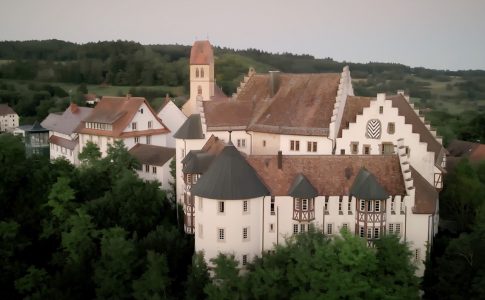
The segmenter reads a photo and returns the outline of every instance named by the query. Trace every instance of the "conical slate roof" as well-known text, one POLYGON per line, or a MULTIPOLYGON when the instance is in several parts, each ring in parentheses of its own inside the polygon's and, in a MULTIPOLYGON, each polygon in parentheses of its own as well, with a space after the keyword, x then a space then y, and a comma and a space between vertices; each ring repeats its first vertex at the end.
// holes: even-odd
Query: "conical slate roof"
POLYGON ((231 142, 230 142, 214 160, 207 171, 201 177, 198 181, 192 188, 191 193, 197 196, 213 199, 227 200, 246 199, 254 198, 269 195, 269 191, 261 181, 254 170, 231 142))
POLYGON ((174 138, 179 139, 203 139, 204 137, 203 130, 202 132, 201 118, 199 114, 191 114, 187 119, 173 136, 174 138))
POLYGON ((45 132, 49 130, 45 128, 40 125, 38 121, 34 121, 36 122, 33 124, 31 128, 26 130, 28 132, 45 132))
POLYGON ((290 189, 287 194, 295 198, 312 198, 318 196, 318 192, 314 187, 304 175, 300 173, 296 176, 290 189))
POLYGON ((197 153, 192 155, 191 154, 190 159, 189 159, 185 161, 185 165, 182 170, 183 173, 196 174, 203 174, 209 167, 211 163, 215 157, 215 155, 207 153, 197 153))
POLYGON ((387 199, 389 195, 385 189, 380 185, 375 176, 368 171, 364 168, 361 168, 352 185, 350 189, 350 194, 360 199, 367 200, 382 200, 387 199))

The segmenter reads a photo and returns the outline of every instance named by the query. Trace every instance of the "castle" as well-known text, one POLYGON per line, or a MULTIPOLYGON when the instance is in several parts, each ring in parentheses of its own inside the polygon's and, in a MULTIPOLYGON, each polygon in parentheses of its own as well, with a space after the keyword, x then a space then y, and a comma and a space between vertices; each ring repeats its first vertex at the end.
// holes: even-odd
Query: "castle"
POLYGON ((339 234, 339 229, 344 228, 366 240, 369 246, 383 235, 396 234, 411 245, 418 275, 423 275, 426 251, 436 233, 439 219, 439 204, 438 193, 441 188, 446 156, 440 139, 401 90, 395 95, 379 94, 375 97, 359 97, 354 95, 349 68, 345 67, 341 73, 307 74, 287 74, 274 71, 261 75, 250 69, 234 95, 226 96, 214 81, 214 55, 210 41, 196 41, 192 47, 190 61, 190 98, 182 109, 188 118, 175 134, 177 172, 176 176, 177 198, 184 206, 185 233, 195 235, 195 251, 203 251, 208 262, 221 252, 234 254, 242 266, 257 256, 281 243, 290 235, 306 231, 312 226, 320 229, 329 236, 339 234))

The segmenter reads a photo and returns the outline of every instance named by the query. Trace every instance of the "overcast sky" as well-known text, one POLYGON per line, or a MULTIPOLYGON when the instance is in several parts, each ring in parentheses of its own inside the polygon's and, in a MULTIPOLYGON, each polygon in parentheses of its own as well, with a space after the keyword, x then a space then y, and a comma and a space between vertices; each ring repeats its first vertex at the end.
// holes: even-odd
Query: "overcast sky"
POLYGON ((339 61, 366 62, 373 61, 402 63, 408 65, 444 69, 485 69, 485 1, 477 0, 316 0, 206 0, 202 1, 194 0, 28 0, 0 0, 0 40, 59 39, 82 43, 94 41, 123 39, 137 41, 144 44, 192 44, 194 40, 209 38, 213 45, 239 49, 254 48, 272 52, 286 52, 311 54, 319 58, 331 57, 339 61))

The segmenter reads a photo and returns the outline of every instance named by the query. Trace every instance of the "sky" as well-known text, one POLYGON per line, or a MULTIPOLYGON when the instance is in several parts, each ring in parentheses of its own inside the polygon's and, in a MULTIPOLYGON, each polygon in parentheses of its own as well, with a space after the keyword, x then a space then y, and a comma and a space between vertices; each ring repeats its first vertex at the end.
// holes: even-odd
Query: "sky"
POLYGON ((420 66, 439 69, 485 69, 485 0, 322 0, 203 0, 23 0, 0 0, 0 40, 58 39, 80 43, 122 39, 135 41, 145 44, 179 44, 190 45, 197 39, 209 39, 213 45, 238 49, 254 48, 276 53, 289 52, 299 54, 309 54, 319 58, 330 57, 338 61, 363 62, 374 61, 400 63, 414 67, 420 66))

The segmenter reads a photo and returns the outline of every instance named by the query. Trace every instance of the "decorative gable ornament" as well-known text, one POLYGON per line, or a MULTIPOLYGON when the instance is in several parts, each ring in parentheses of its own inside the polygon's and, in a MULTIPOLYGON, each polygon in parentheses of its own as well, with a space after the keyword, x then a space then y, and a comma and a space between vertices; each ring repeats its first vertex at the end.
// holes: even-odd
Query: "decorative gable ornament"
POLYGON ((379 139, 381 135, 381 127, 382 129, 381 122, 377 119, 372 119, 368 121, 366 129, 366 137, 373 139, 379 139))

